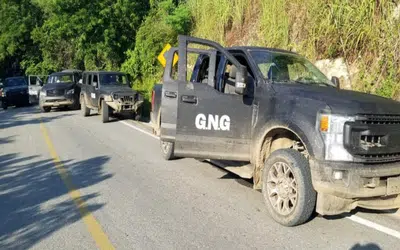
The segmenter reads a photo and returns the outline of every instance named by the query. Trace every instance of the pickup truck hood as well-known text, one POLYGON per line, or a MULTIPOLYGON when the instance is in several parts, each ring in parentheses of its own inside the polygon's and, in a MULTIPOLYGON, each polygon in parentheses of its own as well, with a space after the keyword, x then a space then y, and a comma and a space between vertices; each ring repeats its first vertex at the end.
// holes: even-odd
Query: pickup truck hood
POLYGON ((21 86, 16 86, 4 87, 3 90, 7 92, 11 92, 23 90, 27 90, 28 89, 28 85, 19 85, 21 86))
POLYGON ((110 86, 102 86, 101 89, 102 92, 105 93, 113 94, 116 93, 124 94, 125 93, 131 95, 136 93, 136 91, 132 89, 128 86, 124 86, 112 85, 110 86))
POLYGON ((51 83, 44 85, 42 88, 43 91, 51 90, 55 89, 59 90, 63 90, 72 89, 74 85, 74 83, 51 83))
POLYGON ((400 102, 370 94, 359 92, 346 90, 342 90, 330 87, 294 84, 275 84, 274 88, 278 95, 282 95, 282 98, 286 99, 288 95, 298 100, 304 98, 317 101, 319 103, 324 103, 330 107, 333 113, 352 114, 400 114, 400 102))

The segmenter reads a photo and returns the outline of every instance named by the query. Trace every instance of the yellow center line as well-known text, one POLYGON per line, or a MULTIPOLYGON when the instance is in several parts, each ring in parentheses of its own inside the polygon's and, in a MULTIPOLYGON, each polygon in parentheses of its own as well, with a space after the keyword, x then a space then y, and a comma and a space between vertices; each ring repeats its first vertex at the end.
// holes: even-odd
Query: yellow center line
POLYGON ((79 211, 82 218, 87 227, 88 230, 95 242, 99 249, 114 249, 113 245, 112 245, 107 236, 102 229, 101 226, 94 217, 88 210, 85 201, 81 197, 80 193, 74 186, 66 168, 64 166, 59 157, 51 140, 47 130, 44 124, 40 121, 40 128, 45 140, 56 168, 60 176, 68 190, 69 195, 74 202, 79 211))

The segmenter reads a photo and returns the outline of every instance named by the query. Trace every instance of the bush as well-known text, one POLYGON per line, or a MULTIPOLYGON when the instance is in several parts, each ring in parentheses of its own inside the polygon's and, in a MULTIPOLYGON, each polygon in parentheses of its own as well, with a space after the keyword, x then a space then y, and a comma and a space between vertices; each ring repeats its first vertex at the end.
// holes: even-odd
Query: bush
POLYGON ((127 59, 122 66, 122 70, 128 73, 133 77, 135 88, 142 91, 147 99, 150 97, 151 90, 155 83, 159 82, 162 76, 163 68, 156 58, 166 44, 169 43, 173 46, 177 44, 177 38, 178 34, 187 34, 191 27, 191 16, 189 10, 184 3, 177 3, 171 0, 164 0, 166 1, 156 2, 150 12, 137 32, 135 46, 134 50, 127 50, 127 59))

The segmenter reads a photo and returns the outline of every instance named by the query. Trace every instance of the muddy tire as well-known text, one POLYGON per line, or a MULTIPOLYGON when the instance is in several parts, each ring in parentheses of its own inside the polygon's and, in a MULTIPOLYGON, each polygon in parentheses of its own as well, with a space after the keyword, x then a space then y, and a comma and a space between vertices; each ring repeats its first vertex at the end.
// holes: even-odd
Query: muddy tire
POLYGON ((290 227, 302 224, 309 220, 314 211, 316 202, 316 192, 312 185, 311 175, 308 160, 300 153, 292 149, 280 149, 273 152, 266 161, 263 172, 263 178, 262 191, 268 212, 275 221, 282 225, 290 227))
POLYGON ((171 160, 175 159, 174 154, 174 143, 170 142, 168 142, 160 140, 160 144, 162 155, 165 160, 171 160))
POLYGON ((105 123, 109 122, 109 107, 103 99, 101 102, 100 112, 101 111, 100 113, 102 122, 105 123))
POLYGON ((82 96, 80 97, 81 109, 82 115, 85 117, 89 116, 90 112, 90 109, 86 106, 86 102, 84 97, 82 96))
POLYGON ((41 109, 40 107, 41 111, 46 113, 51 111, 51 107, 41 107, 41 109))
POLYGON ((8 105, 7 102, 2 102, 2 108, 3 110, 7 110, 8 109, 8 105))

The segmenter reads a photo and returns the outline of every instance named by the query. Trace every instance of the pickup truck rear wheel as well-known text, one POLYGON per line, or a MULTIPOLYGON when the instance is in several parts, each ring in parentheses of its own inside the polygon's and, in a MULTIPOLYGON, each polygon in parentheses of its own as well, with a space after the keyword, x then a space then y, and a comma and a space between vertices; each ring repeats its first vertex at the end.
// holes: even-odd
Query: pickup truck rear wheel
POLYGON ((174 148, 174 143, 170 142, 168 142, 160 140, 160 143, 162 155, 165 160, 173 160, 175 158, 173 154, 174 148))
POLYGON ((277 222, 285 226, 296 226, 305 223, 311 216, 315 209, 316 197, 316 193, 312 185, 311 175, 307 159, 298 151, 291 149, 280 149, 273 152, 266 161, 263 172, 263 181, 262 190, 267 209, 273 219, 277 222))
POLYGON ((82 115, 85 117, 89 116, 90 112, 90 109, 86 106, 86 102, 84 97, 82 95, 80 98, 81 107, 82 115))

